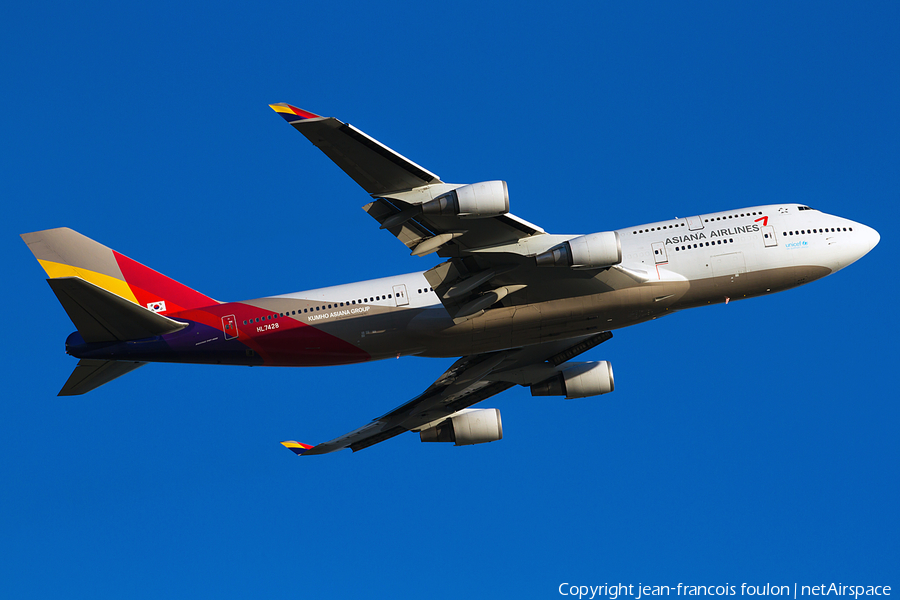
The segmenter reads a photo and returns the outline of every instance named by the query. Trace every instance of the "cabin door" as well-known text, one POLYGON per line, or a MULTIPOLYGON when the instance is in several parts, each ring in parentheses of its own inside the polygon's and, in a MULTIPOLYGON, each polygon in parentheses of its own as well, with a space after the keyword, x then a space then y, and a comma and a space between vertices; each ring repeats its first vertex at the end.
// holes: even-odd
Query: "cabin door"
POLYGON ((396 304, 396 306, 404 306, 409 304, 409 301, 407 295, 406 287, 403 283, 399 285, 393 285, 393 293, 396 304))
POLYGON ((234 315, 230 315, 222 317, 222 324, 224 335, 226 340, 233 339, 238 337, 239 333, 237 328, 236 319, 234 315))
POLYGON ((698 216, 694 216, 692 217, 688 217, 687 219, 689 230, 692 231, 700 230, 704 228, 704 224, 702 218, 698 216))
POLYGON ((667 263, 668 261, 665 246, 662 242, 655 242, 657 243, 652 243, 652 247, 656 264, 667 263))

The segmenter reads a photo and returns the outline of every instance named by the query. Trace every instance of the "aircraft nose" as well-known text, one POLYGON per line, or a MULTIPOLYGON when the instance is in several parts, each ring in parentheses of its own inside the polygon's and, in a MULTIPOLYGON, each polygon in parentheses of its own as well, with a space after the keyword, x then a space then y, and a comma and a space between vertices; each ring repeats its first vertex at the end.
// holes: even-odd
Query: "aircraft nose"
POLYGON ((862 241, 866 248, 865 254, 873 249, 880 241, 880 234, 873 228, 861 224, 859 224, 862 241))
POLYGON ((852 232, 850 242, 847 246, 848 255, 845 258, 846 264, 850 264, 858 260, 870 252, 880 241, 880 235, 876 230, 860 223, 853 222, 851 228, 852 232))

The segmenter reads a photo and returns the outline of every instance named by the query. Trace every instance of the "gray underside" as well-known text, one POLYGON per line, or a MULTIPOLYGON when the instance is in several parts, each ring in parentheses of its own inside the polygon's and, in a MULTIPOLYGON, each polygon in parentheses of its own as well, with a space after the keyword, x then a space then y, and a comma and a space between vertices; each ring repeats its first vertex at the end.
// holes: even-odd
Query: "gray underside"
POLYGON ((80 395, 88 392, 136 369, 146 364, 145 362, 127 362, 87 359, 81 359, 73 372, 58 395, 63 396, 80 395))
POLYGON ((85 342, 91 343, 134 340, 151 337, 180 330, 187 325, 155 313, 108 291, 77 277, 47 279, 49 284, 85 342))

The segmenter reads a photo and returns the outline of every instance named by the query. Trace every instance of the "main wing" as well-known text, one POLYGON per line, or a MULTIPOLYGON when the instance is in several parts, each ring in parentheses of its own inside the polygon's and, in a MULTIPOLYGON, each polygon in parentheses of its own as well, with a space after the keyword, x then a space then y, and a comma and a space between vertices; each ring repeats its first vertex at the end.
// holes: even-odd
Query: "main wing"
POLYGON ((350 125, 332 117, 323 117, 285 103, 269 105, 324 153, 376 200, 363 208, 384 227, 388 229, 418 255, 438 250, 441 245, 432 243, 417 249, 422 242, 443 234, 459 234, 445 238, 458 246, 471 249, 506 243, 530 236, 544 233, 543 229, 506 212, 483 218, 473 218, 471 213, 462 218, 455 214, 422 214, 422 205, 468 185, 445 183, 436 175, 350 125))
POLYGON ((533 257, 574 236, 549 235, 540 228, 508 212, 509 200, 505 182, 493 181, 469 185, 444 183, 439 177, 348 124, 331 117, 324 117, 284 103, 269 105, 322 151, 375 199, 362 208, 407 246, 413 255, 421 256, 435 252, 449 260, 428 271, 426 277, 450 315, 458 321, 476 317, 505 298, 508 304, 521 303, 525 297, 523 290, 533 283, 546 281, 547 269, 539 274, 533 257))
POLYGON ((428 185, 442 183, 439 177, 365 134, 351 125, 330 117, 323 117, 284 103, 269 105, 331 159, 371 196, 417 188, 428 185))
MULTIPOLYGON (((526 304, 530 293, 532 302, 548 300, 558 293, 570 294, 591 279, 595 274, 538 268, 536 257, 575 236, 548 235, 543 229, 509 213, 509 200, 506 182, 493 181, 467 185, 444 183, 438 176, 344 122, 282 103, 269 105, 332 160, 374 199, 362 208, 409 248, 411 255, 421 256, 433 253, 448 259, 424 274, 451 317, 458 321, 478 317, 499 303, 509 305, 526 304)), ((535 385, 557 376, 560 364, 610 338, 609 331, 591 336, 462 357, 419 396, 354 431, 323 444, 311 446, 292 441, 283 444, 299 455, 323 454, 346 448, 356 451, 408 431, 421 431, 432 428, 471 406, 515 385, 535 385)), ((613 281, 599 284, 607 289, 617 283, 613 281)))
POLYGON ((459 359, 420 395, 362 427, 328 442, 312 446, 292 441, 281 442, 298 455, 324 454, 348 448, 355 452, 408 431, 420 431, 436 427, 448 418, 473 405, 508 389, 514 385, 534 385, 548 380, 558 373, 558 367, 567 361, 611 338, 610 331, 590 336, 496 352, 465 356, 459 359))

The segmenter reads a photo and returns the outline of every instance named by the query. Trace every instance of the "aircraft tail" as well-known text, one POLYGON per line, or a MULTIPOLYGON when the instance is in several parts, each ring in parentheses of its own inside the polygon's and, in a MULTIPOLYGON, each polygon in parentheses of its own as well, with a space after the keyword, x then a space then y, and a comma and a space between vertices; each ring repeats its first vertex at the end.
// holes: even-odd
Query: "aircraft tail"
MULTIPOLYGON (((96 343, 137 340, 173 332, 184 328, 187 324, 169 318, 137 305, 78 277, 48 279, 49 284, 74 324, 84 342, 96 343)), ((81 359, 58 395, 63 396, 84 394, 145 364, 144 362, 91 359, 81 359)))
MULTIPOLYGON (((21 236, 49 277, 47 281, 86 344, 135 340, 174 332, 187 325, 164 315, 217 304, 216 301, 68 228, 59 228, 25 234, 21 236)), ((141 362, 82 359, 60 392, 61 396, 84 394, 145 364, 141 362)))
POLYGON ((50 280, 77 277, 126 300, 162 315, 217 304, 216 301, 69 228, 58 228, 20 235, 45 271, 50 280))

